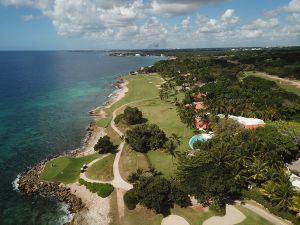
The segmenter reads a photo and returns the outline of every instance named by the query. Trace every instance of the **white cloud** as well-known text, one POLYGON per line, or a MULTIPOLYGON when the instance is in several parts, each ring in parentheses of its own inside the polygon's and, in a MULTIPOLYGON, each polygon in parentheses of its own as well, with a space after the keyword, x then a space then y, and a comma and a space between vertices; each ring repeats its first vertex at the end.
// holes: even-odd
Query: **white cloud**
POLYGON ((225 1, 226 0, 153 0, 151 3, 150 12, 161 15, 168 16, 176 16, 185 14, 198 10, 202 5, 217 3, 225 1))
POLYGON ((270 29, 275 27, 279 25, 279 22, 277 18, 273 18, 266 20, 264 20, 259 18, 252 22, 253 23, 247 24, 242 26, 242 29, 250 30, 261 29, 261 28, 270 29))
POLYGON ((197 23, 199 28, 198 31, 200 33, 220 33, 225 31, 223 30, 226 30, 231 29, 231 25, 237 24, 239 21, 239 17, 237 17, 234 13, 236 12, 232 9, 228 9, 223 13, 225 14, 221 15, 220 19, 209 18, 201 15, 197 17, 197 23))
POLYGON ((239 35, 241 36, 239 37, 248 38, 257 38, 262 36, 263 35, 263 31, 261 30, 240 30, 239 35))
POLYGON ((286 35, 291 36, 299 36, 300 34, 300 14, 294 13, 290 14, 292 15, 288 15, 287 20, 288 23, 287 24, 283 29, 282 32, 283 33, 286 35))
MULTIPOLYGON (((44 11, 44 14, 51 18, 55 27, 57 28, 59 34, 66 36, 71 36, 82 35, 88 37, 108 36, 104 34, 108 34, 115 33, 109 30, 116 30, 125 27, 129 27, 134 25, 135 21, 142 17, 143 7, 143 2, 140 0, 134 1, 130 4, 118 6, 112 5, 108 9, 101 8, 99 4, 92 0, 56 0, 52 8, 44 11)), ((104 6, 108 7, 108 5, 104 6)))
POLYGON ((181 24, 182 28, 186 30, 190 28, 190 18, 188 15, 188 17, 183 20, 182 20, 181 24))
POLYGON ((283 7, 283 10, 287 12, 293 13, 294 12, 300 12, 300 0, 291 0, 287 6, 283 7))
POLYGON ((227 9, 221 17, 221 20, 226 23, 229 24, 234 24, 239 22, 239 17, 238 17, 234 15, 235 11, 234 9, 227 9))
MULTIPOLYGON (((51 20, 59 35, 69 37, 76 36, 101 40, 101 43, 125 43, 126 47, 133 46, 146 47, 144 46, 157 47, 166 47, 171 41, 174 46, 189 47, 193 42, 197 46, 198 44, 205 43, 211 45, 215 43, 238 43, 242 41, 252 43, 259 40, 287 39, 290 37, 300 37, 300 31, 299 4, 300 0, 290 0, 289 4, 278 9, 273 10, 276 14, 284 12, 288 14, 285 21, 281 16, 280 20, 274 16, 267 18, 259 18, 245 24, 241 20, 236 14, 235 10, 230 8, 224 11, 224 13, 215 18, 199 15, 196 17, 192 15, 187 15, 181 20, 174 20, 170 22, 171 18, 162 18, 165 16, 171 17, 185 14, 196 11, 202 6, 206 4, 216 4, 225 0, 116 0, 0 0, 0 4, 5 5, 10 5, 18 7, 30 7, 40 10, 42 16, 47 17, 51 20), (177 21, 174 25, 173 21, 177 21)), ((41 18, 41 15, 20 15, 20 19, 24 21, 29 21, 33 19, 41 18)), ((239 16, 243 12, 237 12, 239 16)))
POLYGON ((291 0, 288 4, 288 5, 272 10, 266 12, 265 15, 268 17, 275 17, 282 13, 296 13, 300 12, 300 0, 291 0))

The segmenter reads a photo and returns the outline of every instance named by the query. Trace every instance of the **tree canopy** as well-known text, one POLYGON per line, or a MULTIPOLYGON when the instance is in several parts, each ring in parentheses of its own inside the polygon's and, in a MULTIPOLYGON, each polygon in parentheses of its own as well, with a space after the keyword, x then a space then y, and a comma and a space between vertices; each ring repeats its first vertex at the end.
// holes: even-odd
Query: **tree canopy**
POLYGON ((130 145, 132 149, 136 151, 145 153, 151 150, 155 150, 163 147, 165 143, 167 140, 167 138, 164 132, 157 125, 153 124, 141 124, 126 132, 126 142, 130 145))
POLYGON ((99 153, 104 154, 114 152, 116 150, 116 146, 114 146, 112 142, 111 142, 109 137, 108 136, 104 136, 99 139, 97 143, 94 147, 95 152, 96 151, 99 151, 99 153))
POLYGON ((133 189, 126 193, 126 199, 130 208, 134 208, 137 203, 138 203, 148 208, 153 210, 157 213, 162 214, 166 216, 170 214, 170 209, 174 207, 174 203, 184 208, 192 204, 187 193, 180 188, 182 187, 173 180, 171 181, 159 175, 155 175, 147 173, 145 173, 138 178, 133 185, 133 189))
POLYGON ((284 167, 284 163, 289 162, 294 158, 298 151, 297 145, 287 137, 283 135, 271 126, 268 126, 254 131, 242 130, 234 135, 226 135, 220 134, 200 145, 200 151, 198 151, 192 156, 187 157, 183 156, 179 158, 177 175, 179 179, 191 195, 195 195, 203 204, 207 205, 211 203, 215 204, 219 206, 223 206, 240 195, 241 190, 247 189, 249 185, 254 186, 259 186, 271 178, 272 174, 279 169, 284 167))
POLYGON ((130 106, 126 107, 123 114, 123 118, 125 121, 126 122, 131 125, 143 123, 144 121, 144 119, 141 111, 136 107, 128 107, 130 106))

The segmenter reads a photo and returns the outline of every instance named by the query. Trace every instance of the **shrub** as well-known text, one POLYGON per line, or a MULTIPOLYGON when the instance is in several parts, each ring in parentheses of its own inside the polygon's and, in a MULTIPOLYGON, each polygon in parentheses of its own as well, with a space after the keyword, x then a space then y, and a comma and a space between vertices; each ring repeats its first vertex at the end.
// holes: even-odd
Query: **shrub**
POLYGON ((124 111, 123 118, 125 121, 126 122, 131 125, 143 123, 144 121, 142 113, 138 108, 134 107, 126 107, 124 111))
POLYGON ((110 140, 111 139, 107 136, 104 136, 99 139, 97 143, 94 147, 95 152, 96 151, 99 151, 100 154, 104 154, 113 152, 116 148, 110 140))
POLYGON ((91 183, 86 181, 82 179, 79 179, 79 184, 82 185, 87 186, 85 187, 93 193, 97 193, 99 197, 105 198, 109 196, 114 190, 114 188, 111 184, 105 183, 91 183))
POLYGON ((123 120, 123 114, 120 114, 116 116, 114 120, 115 124, 117 124, 121 121, 123 120))
POLYGON ((132 188, 131 190, 127 191, 124 196, 124 198, 123 196, 124 202, 128 209, 131 210, 135 209, 137 204, 138 204, 138 200, 135 194, 135 192, 132 188))
POLYGON ((153 124, 143 124, 135 127, 131 130, 127 131, 126 136, 126 142, 131 146, 133 150, 144 153, 148 152, 150 150, 155 150, 161 148, 165 143, 167 139, 165 134, 157 125, 153 124))

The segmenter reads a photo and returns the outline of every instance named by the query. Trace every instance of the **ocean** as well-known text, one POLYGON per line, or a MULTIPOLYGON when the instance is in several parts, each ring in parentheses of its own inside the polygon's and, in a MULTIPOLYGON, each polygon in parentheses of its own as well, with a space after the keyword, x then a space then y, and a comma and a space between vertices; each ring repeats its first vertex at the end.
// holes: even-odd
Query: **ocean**
POLYGON ((114 91, 113 85, 119 76, 143 66, 148 66, 159 60, 159 57, 117 57, 109 56, 107 52, 88 52, 52 51, 47 52, 0 52, 0 190, 0 225, 31 225, 35 224, 52 225, 62 224, 70 219, 68 213, 66 205, 40 196, 27 196, 15 189, 14 181, 18 175, 27 168, 50 156, 80 147, 86 132, 86 128, 93 119, 88 115, 89 111, 102 104, 107 100, 107 96, 114 91))

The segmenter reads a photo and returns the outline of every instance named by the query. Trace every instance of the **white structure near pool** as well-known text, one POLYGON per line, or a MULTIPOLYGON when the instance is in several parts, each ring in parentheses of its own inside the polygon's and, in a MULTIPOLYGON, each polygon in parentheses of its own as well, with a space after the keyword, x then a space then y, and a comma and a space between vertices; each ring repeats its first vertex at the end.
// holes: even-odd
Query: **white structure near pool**
POLYGON ((204 142, 213 137, 213 134, 200 134, 198 135, 194 135, 189 141, 189 145, 191 149, 194 149, 193 146, 196 142, 201 141, 199 142, 204 142))
POLYGON ((300 177, 294 174, 291 174, 290 177, 290 181, 294 187, 298 188, 299 190, 300 188, 300 177))
MULTIPOLYGON (((259 127, 264 127, 266 125, 264 121, 260 119, 254 118, 249 118, 240 116, 236 116, 230 115, 227 117, 236 121, 244 126, 244 128, 249 129, 255 129, 259 127)), ((225 115, 223 114, 219 114, 217 115, 221 118, 225 118, 225 115)))

